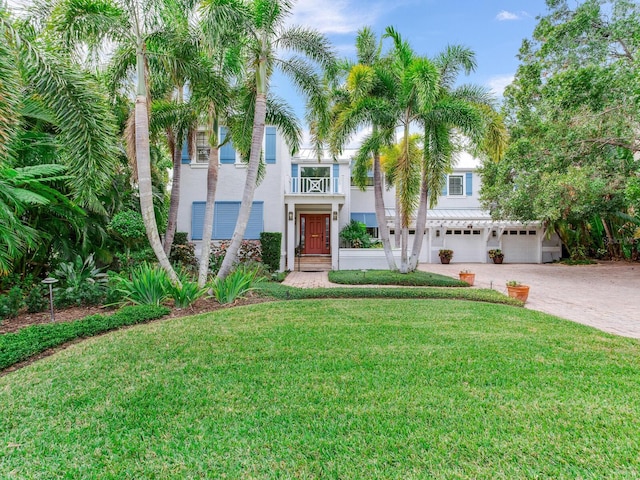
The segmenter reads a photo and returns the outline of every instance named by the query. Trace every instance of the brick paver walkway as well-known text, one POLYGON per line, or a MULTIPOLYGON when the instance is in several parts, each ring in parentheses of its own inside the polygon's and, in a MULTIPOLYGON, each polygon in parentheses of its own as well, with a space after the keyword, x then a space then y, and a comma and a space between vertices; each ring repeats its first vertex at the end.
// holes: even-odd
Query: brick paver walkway
MULTIPOLYGON (((640 338, 640 265, 620 262, 603 262, 595 265, 575 266, 567 266, 559 264, 505 264, 501 265, 487 264, 424 264, 418 267, 422 270, 456 277, 460 270, 467 269, 476 273, 476 288, 492 288, 502 292, 506 291, 505 284, 507 280, 518 280, 531 286, 527 308, 537 310, 597 328, 603 331, 627 337, 640 338)), ((291 272, 284 283, 293 286, 304 288, 336 287, 341 285, 329 283, 327 272, 291 272)))

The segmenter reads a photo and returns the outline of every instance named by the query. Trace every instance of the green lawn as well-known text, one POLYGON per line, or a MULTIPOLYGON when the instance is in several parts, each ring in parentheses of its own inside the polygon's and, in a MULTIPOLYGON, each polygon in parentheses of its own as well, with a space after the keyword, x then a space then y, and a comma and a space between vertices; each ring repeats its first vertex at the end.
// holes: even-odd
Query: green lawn
POLYGON ((405 274, 388 270, 338 270, 329 272, 329 279, 332 283, 355 285, 389 285, 412 286, 459 287, 469 287, 467 283, 451 277, 428 272, 416 271, 405 274))
POLYGON ((462 301, 365 299, 361 300, 317 300, 268 303, 138 326, 90 339, 0 379, 0 478, 136 478, 345 478, 640 478, 640 401, 640 343, 520 308, 462 301))

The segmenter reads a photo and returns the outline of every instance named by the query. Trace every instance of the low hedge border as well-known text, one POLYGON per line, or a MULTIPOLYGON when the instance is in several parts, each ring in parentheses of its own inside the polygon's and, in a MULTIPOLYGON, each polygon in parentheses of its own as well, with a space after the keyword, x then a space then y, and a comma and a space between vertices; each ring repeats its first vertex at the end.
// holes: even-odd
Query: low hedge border
POLYGON ((398 272, 386 270, 335 270, 328 273, 329 281, 333 283, 351 285, 388 285, 414 287, 418 286, 423 287, 456 287, 468 288, 469 284, 460 280, 446 276, 428 272, 416 271, 406 274, 402 274, 398 272))
POLYGON ((120 327, 132 325, 160 318, 171 312, 168 308, 160 306, 128 306, 122 308, 115 313, 107 316, 99 314, 88 316, 76 321, 33 325, 24 328, 14 333, 7 333, 0 336, 0 371, 40 353, 78 338, 85 338, 94 336, 120 327))
POLYGON ((276 283, 263 283, 256 288, 256 292, 260 295, 277 299, 286 300, 333 298, 383 298, 406 299, 453 299, 475 301, 523 307, 524 303, 520 301, 490 289, 444 288, 423 288, 419 287, 407 288, 356 288, 316 288, 305 289, 287 286, 276 283))

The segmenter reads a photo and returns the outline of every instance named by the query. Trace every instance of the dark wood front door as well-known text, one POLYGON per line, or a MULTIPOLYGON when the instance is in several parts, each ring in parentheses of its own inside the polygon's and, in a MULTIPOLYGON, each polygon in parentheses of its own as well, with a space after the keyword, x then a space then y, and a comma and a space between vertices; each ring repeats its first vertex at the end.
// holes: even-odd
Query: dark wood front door
POLYGON ((301 214, 301 226, 302 230, 301 234, 304 238, 304 249, 302 253, 307 254, 330 254, 330 227, 329 214, 301 214))

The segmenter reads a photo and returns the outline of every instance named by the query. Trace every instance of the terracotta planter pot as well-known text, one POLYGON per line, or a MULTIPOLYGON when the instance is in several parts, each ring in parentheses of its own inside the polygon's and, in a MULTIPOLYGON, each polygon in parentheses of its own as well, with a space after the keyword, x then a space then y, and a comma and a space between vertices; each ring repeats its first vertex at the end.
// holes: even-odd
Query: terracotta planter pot
POLYGON ((497 257, 493 257, 493 259, 492 259, 494 264, 502 264, 503 262, 503 256, 498 256, 500 257, 495 256, 497 257))
POLYGON ((474 285, 475 278, 475 274, 473 273, 459 273, 460 280, 465 282, 472 286, 474 285))
POLYGON ((526 285, 520 285, 518 286, 507 286, 508 294, 510 297, 515 298, 522 301, 522 302, 526 302, 528 297, 530 287, 526 285))
POLYGON ((440 260, 442 264, 449 264, 451 259, 449 258, 444 257, 440 257, 440 260))

